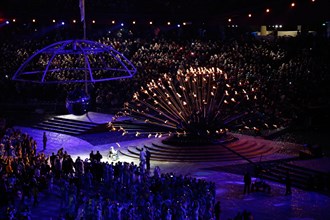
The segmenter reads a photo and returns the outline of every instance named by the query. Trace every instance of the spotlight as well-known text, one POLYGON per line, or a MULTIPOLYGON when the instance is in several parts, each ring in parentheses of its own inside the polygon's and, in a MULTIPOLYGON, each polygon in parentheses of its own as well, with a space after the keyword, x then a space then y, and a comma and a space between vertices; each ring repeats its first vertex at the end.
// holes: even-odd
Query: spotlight
POLYGON ((73 20, 73 23, 76 23, 76 20, 73 20))
POLYGON ((282 25, 279 25, 279 28, 282 28, 282 25))
POLYGON ((36 21, 36 19, 32 19, 32 22, 35 23, 36 21))
POLYGON ((11 22, 7 21, 4 23, 8 24, 11 22))
POLYGON ((183 22, 184 27, 186 25, 188 24, 185 22, 183 22))
POLYGON ((148 23, 151 25, 154 23, 151 21, 148 23))
POLYGON ((270 11, 270 9, 268 7, 266 10, 266 13, 269 13, 270 11))
POLYGON ((179 24, 177 24, 177 27, 180 28, 182 26, 179 24))
POLYGON ((16 22, 16 19, 12 19, 13 22, 16 22))
POLYGON ((112 20, 112 24, 115 24, 115 20, 112 20))
POLYGON ((64 23, 62 20, 61 25, 65 25, 65 21, 64 23))
POLYGON ((247 14, 249 15, 247 16, 251 18, 252 16, 252 14, 247 14))
POLYGON ((233 20, 230 18, 229 17, 228 22, 231 22, 233 20))
POLYGON ((124 23, 121 23, 122 28, 124 25, 124 23))
POLYGON ((92 20, 92 23, 95 24, 97 22, 94 20, 92 20))
POLYGON ((169 22, 167 22, 167 25, 171 25, 171 23, 169 22))
POLYGON ((54 23, 57 21, 54 19, 51 21, 54 23))
POLYGON ((295 7, 295 3, 293 1, 291 4, 291 7, 295 7))
POLYGON ((135 20, 134 22, 133 20, 132 24, 136 24, 135 20))

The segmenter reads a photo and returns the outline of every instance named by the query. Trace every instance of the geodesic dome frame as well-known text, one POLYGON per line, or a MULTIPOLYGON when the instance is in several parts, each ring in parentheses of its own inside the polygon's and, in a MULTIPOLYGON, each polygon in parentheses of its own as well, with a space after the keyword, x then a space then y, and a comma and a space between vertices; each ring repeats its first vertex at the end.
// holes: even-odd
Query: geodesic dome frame
POLYGON ((12 80, 19 81, 41 83, 82 83, 91 82, 91 83, 130 78, 134 76, 137 70, 134 66, 126 57, 111 46, 105 45, 97 42, 86 40, 67 40, 54 43, 38 51, 28 58, 19 68, 13 76, 12 80))

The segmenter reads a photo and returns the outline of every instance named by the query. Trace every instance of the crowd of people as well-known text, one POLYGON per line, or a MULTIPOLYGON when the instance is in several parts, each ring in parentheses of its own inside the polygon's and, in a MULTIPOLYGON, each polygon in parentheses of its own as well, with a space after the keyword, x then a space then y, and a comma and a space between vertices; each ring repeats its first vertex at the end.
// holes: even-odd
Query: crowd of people
MULTIPOLYGON (((53 194, 57 196, 61 206, 60 213, 63 218, 68 219, 212 219, 215 215, 215 183, 187 176, 177 175, 173 173, 161 173, 159 167, 155 168, 154 172, 149 172, 150 167, 143 163, 139 165, 131 163, 117 161, 116 163, 101 162, 102 156, 99 152, 91 152, 90 157, 83 160, 78 156, 75 161, 63 148, 49 156, 37 149, 37 144, 32 137, 15 129, 7 128, 1 138, 0 153, 0 187, 1 201, 0 208, 1 218, 12 219, 29 219, 31 207, 38 207, 40 193, 53 194)), ((54 217, 58 217, 58 213, 53 213, 54 217)))
MULTIPOLYGON (((269 39, 253 37, 249 35, 242 35, 238 38, 232 38, 220 41, 203 39, 173 39, 160 36, 151 39, 133 35, 124 35, 112 34, 96 36, 95 40, 106 45, 110 45, 115 49, 124 54, 137 68, 137 73, 133 78, 89 85, 89 93, 93 104, 101 111, 107 111, 120 108, 126 102, 131 100, 133 94, 148 82, 166 73, 173 77, 179 69, 186 69, 192 67, 218 67, 227 73, 230 81, 234 84, 241 81, 247 81, 258 93, 255 110, 263 114, 276 118, 278 126, 287 125, 293 120, 305 115, 310 116, 310 110, 329 105, 329 100, 326 94, 326 85, 329 81, 328 70, 329 72, 328 54, 327 49, 329 45, 327 41, 317 37, 309 36, 304 36, 293 38, 273 38, 269 39)), ((0 58, 1 84, 5 90, 10 91, 1 97, 1 101, 15 100, 19 101, 33 99, 63 102, 68 93, 78 86, 70 84, 58 85, 29 85, 11 82, 10 78, 24 60, 35 51, 60 38, 58 35, 53 39, 49 38, 34 40, 19 40, 7 39, 1 43, 2 48, 0 58)), ((63 73, 56 76, 60 78, 71 78, 70 74, 63 73)), ((67 56, 64 63, 71 59, 67 56)))

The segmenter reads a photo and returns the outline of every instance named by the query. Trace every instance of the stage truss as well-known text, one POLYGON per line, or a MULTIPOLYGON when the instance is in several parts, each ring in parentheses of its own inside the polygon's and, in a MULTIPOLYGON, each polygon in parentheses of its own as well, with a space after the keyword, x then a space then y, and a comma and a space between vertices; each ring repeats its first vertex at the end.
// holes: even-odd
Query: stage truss
POLYGON ((88 40, 67 40, 54 43, 36 52, 23 63, 13 76, 13 80, 18 81, 40 83, 53 83, 57 84, 66 83, 92 83, 129 78, 133 77, 137 71, 133 64, 122 54, 116 50, 111 46, 88 40))

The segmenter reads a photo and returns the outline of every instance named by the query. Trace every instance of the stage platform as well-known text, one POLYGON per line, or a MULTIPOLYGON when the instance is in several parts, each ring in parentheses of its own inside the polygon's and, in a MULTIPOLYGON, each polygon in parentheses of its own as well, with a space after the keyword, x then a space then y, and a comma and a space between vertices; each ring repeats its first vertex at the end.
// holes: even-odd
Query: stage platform
MULTIPOLYGON (((248 170, 247 161, 240 159, 233 161, 214 161, 204 162, 156 161, 151 156, 151 169, 158 165, 161 169, 161 172, 172 172, 177 174, 188 175, 196 178, 215 182, 216 186, 216 200, 221 201, 221 206, 222 210, 221 219, 234 218, 237 212, 245 210, 251 211, 256 219, 270 220, 275 219, 290 219, 294 220, 311 219, 330 219, 330 215, 328 211, 330 202, 330 197, 324 194, 316 192, 303 190, 293 187, 291 196, 285 196, 285 184, 271 181, 267 181, 271 186, 271 193, 256 192, 248 195, 243 195, 243 175, 213 168, 239 165, 242 173, 248 170)), ((43 130, 30 127, 15 127, 22 130, 22 132, 30 134, 38 143, 37 153, 43 152, 48 155, 63 147, 74 159, 79 156, 83 159, 88 158, 91 151, 99 151, 103 155, 102 162, 117 162, 111 160, 107 155, 111 146, 121 150, 126 150, 132 146, 139 146, 150 145, 154 142, 160 140, 153 138, 136 138, 135 135, 123 136, 118 133, 113 134, 108 131, 102 133, 88 134, 81 136, 73 136, 49 131, 47 148, 44 152, 42 149, 42 138, 43 130)), ((300 147, 295 144, 284 142, 277 142, 266 140, 262 138, 236 134, 240 140, 249 140, 268 147, 277 148, 277 150, 267 155, 261 155, 251 158, 253 162, 278 160, 285 159, 296 158, 300 155, 297 151, 300 147)), ((60 202, 57 197, 50 199, 46 197, 41 197, 40 205, 32 210, 32 219, 49 219, 61 210, 59 206, 60 202)), ((106 123, 110 121, 113 115, 97 113, 88 113, 88 115, 78 116, 68 115, 58 116, 60 117, 96 123, 106 123)), ((118 160, 129 163, 132 162, 139 164, 139 159, 120 155, 118 160)), ((323 167, 322 163, 329 168, 329 161, 320 160, 318 164, 323 167)), ((317 167, 315 164, 311 167, 317 167)))

